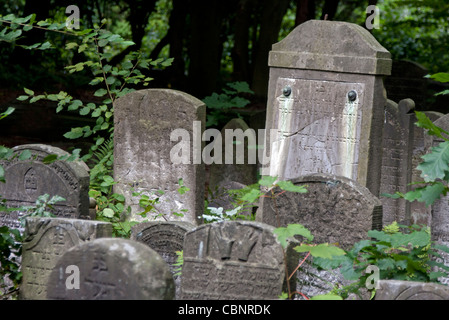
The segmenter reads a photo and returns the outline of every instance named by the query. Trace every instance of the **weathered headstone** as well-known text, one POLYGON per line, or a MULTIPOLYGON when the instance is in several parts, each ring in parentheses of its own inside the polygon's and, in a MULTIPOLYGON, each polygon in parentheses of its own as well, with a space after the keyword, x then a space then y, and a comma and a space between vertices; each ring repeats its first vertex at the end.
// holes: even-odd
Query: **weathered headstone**
MULTIPOLYGON (((383 142, 381 182, 380 193, 394 194, 397 192, 405 193, 410 190, 410 186, 412 169, 413 129, 412 117, 409 113, 414 107, 414 102, 410 99, 403 99, 397 105, 394 101, 388 100, 385 109, 385 117, 383 137, 383 142)), ((383 224, 387 225, 395 221, 402 224, 408 224, 410 221, 410 203, 401 197, 397 199, 380 196, 383 207, 383 224)))
MULTIPOLYGON (((6 183, 0 183, 0 194, 2 198, 7 200, 6 205, 11 208, 17 208, 23 206, 33 206, 38 197, 44 194, 49 194, 50 198, 55 195, 63 197, 66 201, 56 203, 53 207, 52 213, 59 217, 70 218, 82 218, 89 219, 89 198, 88 194, 89 182, 89 177, 88 168, 84 162, 78 161, 56 161, 49 164, 45 164, 41 161, 46 157, 52 154, 59 156, 63 156, 68 155, 68 153, 56 147, 39 144, 31 144, 18 146, 13 148, 14 154, 18 156, 9 161, 3 161, 2 165, 5 171, 5 177, 6 183), (31 158, 24 160, 20 160, 19 155, 26 150, 30 152, 31 158)), ((4 225, 22 230, 19 219, 24 213, 19 211, 13 211, 9 213, 0 212, 0 225, 4 225)))
POLYGON ((159 254, 144 244, 135 241, 117 238, 105 238, 92 241, 72 248, 62 256, 51 274, 47 288, 48 292, 47 299, 63 300, 169 300, 174 298, 175 290, 173 279, 168 266, 159 254), (74 278, 79 275, 78 284, 74 278), (66 271, 75 269, 71 273, 66 271))
POLYGON ((203 102, 183 92, 167 89, 147 89, 133 92, 117 100, 114 105, 114 178, 117 183, 114 187, 114 191, 124 195, 126 199, 126 205, 130 205, 132 209, 132 219, 137 220, 142 218, 136 214, 144 211, 139 205, 140 196, 132 196, 133 192, 142 193, 159 198, 159 203, 155 205, 157 210, 149 213, 151 215, 163 214, 167 219, 188 221, 195 224, 199 223, 204 204, 204 164, 201 160, 202 140, 202 133, 205 123, 205 106, 203 102), (183 194, 178 193, 179 179, 183 179, 184 185, 191 190, 183 194), (184 160, 180 163, 173 163, 174 158, 184 160), (184 214, 183 219, 171 213, 184 214), (159 189, 163 191, 163 195, 158 194, 159 189), (186 214, 180 210, 187 210, 186 214))
POLYGON ((181 278, 175 275, 176 273, 176 268, 175 264, 178 258, 177 251, 183 251, 183 249, 185 234, 193 229, 194 225, 188 222, 174 221, 154 221, 150 222, 142 222, 132 227, 130 240, 133 240, 144 243, 158 253, 164 260, 168 264, 173 275, 176 287, 176 296, 179 296, 179 293, 181 278))
POLYGON ((46 299, 46 288, 49 277, 56 264, 63 254, 72 247, 97 238, 112 236, 112 225, 106 222, 82 220, 78 219, 26 217, 25 238, 22 250, 22 270, 23 276, 20 291, 20 298, 36 300, 46 299))
POLYGON ((404 60, 393 60, 392 66, 391 75, 385 78, 384 83, 386 89, 388 93, 388 98, 394 101, 399 101, 403 99, 411 98, 415 103, 418 110, 422 110, 426 109, 427 105, 426 101, 427 97, 427 85, 428 79, 424 78, 428 73, 428 70, 421 65, 415 62, 404 60))
POLYGON ((386 97, 382 79, 386 75, 390 75, 391 65, 390 53, 378 43, 368 31, 360 26, 344 22, 310 20, 295 28, 285 39, 273 45, 269 57, 270 70, 266 126, 265 151, 270 158, 269 164, 261 174, 265 175, 276 176, 283 180, 316 173, 327 173, 350 178, 369 189, 374 195, 379 196, 381 160, 382 134, 386 97), (270 137, 272 128, 279 131, 274 139, 270 137))
POLYGON ((380 280, 378 284, 380 286, 376 291, 375 300, 449 300, 449 287, 435 283, 430 283, 410 281, 390 280, 380 280))
MULTIPOLYGON (((282 248, 273 232, 274 228, 263 223, 244 221, 227 221, 203 225, 187 233, 184 244, 184 262, 182 272, 181 299, 196 300, 236 299, 240 300, 255 299, 277 299, 282 292, 285 284, 285 267, 282 248)), ((287 252, 288 262, 288 270, 292 271, 299 261, 298 254, 289 248, 287 252)))
MULTIPOLYGON (((425 129, 415 126, 414 125, 413 134, 413 144, 412 167, 412 176, 411 181, 414 182, 423 181, 421 175, 421 171, 416 168, 423 161, 422 156, 429 152, 433 142, 432 136, 426 134, 425 129)), ((431 214, 432 206, 426 206, 425 202, 413 201, 410 205, 411 224, 424 224, 430 226, 431 224, 431 214)), ((433 122, 444 115, 442 113, 431 111, 424 111, 425 115, 433 122)), ((418 187, 422 187, 424 185, 412 185, 411 188, 413 190, 418 187)), ((416 117, 413 113, 413 124, 417 121, 416 117)))
MULTIPOLYGON (((305 185, 308 193, 299 193, 286 191, 276 197, 278 217, 271 197, 271 191, 267 192, 261 203, 260 214, 255 216, 257 220, 274 226, 285 226, 296 223, 302 224, 312 232, 315 243, 338 243, 340 247, 348 249, 355 243, 366 238, 366 234, 369 230, 382 228, 382 205, 380 200, 376 197, 365 187, 350 179, 327 174, 315 174, 291 180, 294 185, 305 185)), ((273 191, 277 194, 283 190, 277 188, 273 191)))
POLYGON ((253 184, 257 182, 257 144, 256 131, 249 128, 243 119, 237 118, 231 120, 222 128, 221 133, 221 147, 221 164, 212 163, 210 168, 209 189, 214 190, 222 181, 235 181, 247 185, 253 184), (253 157, 250 156, 252 152, 253 157))

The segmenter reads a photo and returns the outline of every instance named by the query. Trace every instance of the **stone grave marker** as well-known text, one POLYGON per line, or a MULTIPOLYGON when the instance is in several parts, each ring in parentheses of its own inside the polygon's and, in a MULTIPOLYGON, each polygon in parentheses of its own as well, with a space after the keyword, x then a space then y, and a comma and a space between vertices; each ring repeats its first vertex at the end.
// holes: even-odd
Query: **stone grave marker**
MULTIPOLYGON (((13 152, 17 157, 9 161, 2 161, 1 164, 5 171, 5 177, 6 183, 0 183, 0 194, 2 198, 7 200, 6 206, 10 208, 17 208, 23 206, 34 206, 38 197, 44 194, 49 194, 50 198, 55 195, 63 197, 66 201, 55 203, 52 213, 59 217, 70 218, 80 218, 89 219, 89 198, 88 194, 89 182, 88 166, 83 161, 56 161, 50 164, 45 164, 41 161, 49 155, 54 154, 58 156, 68 155, 68 153, 56 147, 40 144, 29 144, 14 147, 13 152), (24 151, 28 149, 32 156, 27 160, 20 160, 18 156, 24 151)), ((4 225, 24 231, 18 219, 24 214, 20 211, 13 211, 11 212, 0 212, 0 226, 4 225)))
POLYGON ((345 22, 310 20, 295 28, 285 39, 273 45, 269 55, 269 65, 270 69, 266 124, 265 151, 270 161, 264 160, 263 175, 277 176, 282 180, 292 179, 300 176, 317 173, 327 173, 350 178, 369 189, 374 195, 379 196, 381 161, 382 133, 386 97, 382 78, 390 74, 391 64, 390 53, 378 43, 372 35, 363 27, 345 22), (271 129, 277 130, 277 137, 272 137, 271 129))
POLYGON ((59 300, 169 300, 174 298, 175 290, 173 279, 168 266, 159 254, 144 244, 136 241, 118 238, 104 238, 85 243, 72 248, 62 256, 51 274, 47 288, 47 299, 59 300), (79 284, 72 278, 79 275, 79 284), (78 270, 67 273, 68 268, 78 270))
MULTIPOLYGON (((410 190, 410 186, 412 169, 413 129, 412 117, 409 113, 414 107, 414 102, 410 99, 403 99, 397 105, 394 101, 388 100, 385 109, 385 117, 383 137, 383 142, 381 182, 380 193, 394 194, 397 192, 405 193, 410 190)), ((387 225, 395 221, 402 224, 408 224, 410 221, 410 203, 403 198, 395 199, 382 196, 380 197, 383 207, 383 225, 387 225)))
MULTIPOLYGON (((412 167, 412 176, 411 181, 414 182, 423 181, 421 175, 421 171, 416 168, 422 161, 422 156, 429 152, 433 142, 432 136, 427 135, 424 129, 414 125, 413 134, 413 144, 412 167)), ((411 224, 424 224, 430 226, 431 224, 431 214, 432 206, 426 206, 424 202, 413 201, 415 202, 410 203, 410 208, 411 224)), ((431 111, 424 111, 425 115, 433 122, 444 115, 442 113, 431 111)), ((413 124, 417 121, 415 114, 412 114, 413 124)), ((411 189, 422 187, 422 185, 412 185, 411 189)))
POLYGON ((117 183, 113 191, 124 195, 126 199, 126 205, 132 206, 132 220, 143 220, 137 213, 145 211, 139 205, 140 196, 133 196, 133 192, 142 193, 153 198, 159 197, 159 203, 155 205, 157 210, 149 213, 152 218, 162 213, 168 220, 179 220, 186 221, 196 224, 202 221, 197 217, 202 215, 204 203, 204 164, 201 160, 202 138, 205 122, 205 106, 203 102, 183 92, 167 89, 149 89, 132 92, 117 100, 114 105, 114 178, 117 183), (183 179, 183 184, 191 190, 183 194, 178 193, 179 179, 183 179), (172 214, 174 212, 185 215, 182 217, 172 214), (163 195, 158 194, 159 189, 163 191, 163 195))
POLYGON ((177 262, 177 251, 183 251, 184 239, 187 232, 192 230, 195 226, 191 223, 179 221, 153 221, 149 222, 143 222, 133 226, 131 230, 131 238, 129 239, 144 243, 159 254, 169 266, 174 278, 177 296, 179 295, 181 277, 175 275, 176 271, 176 266, 173 265, 177 262))
POLYGON ((46 298, 46 294, 47 284, 50 274, 63 254, 72 247, 99 238, 112 236, 112 225, 106 222, 59 218, 27 217, 25 229, 25 239, 23 243, 22 254, 22 270, 23 276, 20 291, 20 299, 41 300, 46 298))
POLYGON ((223 181, 232 181, 239 182, 245 185, 249 185, 257 182, 257 132, 249 127, 243 119, 236 118, 229 121, 221 130, 221 164, 213 163, 210 166, 210 174, 209 186, 212 191, 223 181))
POLYGON ((379 287, 376 291, 375 300, 449 300, 449 289, 447 286, 435 283, 430 283, 410 281, 390 280, 379 280, 379 287))
MULTIPOLYGON (((181 299, 192 300, 207 300, 228 299, 232 300, 263 299, 277 299, 285 288, 285 273, 282 248, 273 232, 274 228, 263 223, 244 221, 224 221, 200 226, 186 234, 184 245, 184 262, 182 272, 181 299)), ((293 250, 287 249, 288 270, 293 271, 299 260, 299 255, 293 250)), ((293 289, 294 282, 290 284, 293 289)))

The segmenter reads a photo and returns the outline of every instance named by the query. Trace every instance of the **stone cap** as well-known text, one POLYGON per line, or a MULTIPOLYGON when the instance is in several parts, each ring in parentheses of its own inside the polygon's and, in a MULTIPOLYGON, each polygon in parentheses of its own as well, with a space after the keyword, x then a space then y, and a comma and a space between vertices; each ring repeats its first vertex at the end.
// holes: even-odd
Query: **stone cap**
POLYGON ((392 62, 390 53, 373 37, 369 31, 358 25, 351 23, 335 21, 309 20, 298 26, 283 40, 273 45, 269 55, 269 66, 274 67, 319 70, 337 72, 378 75, 391 75, 392 62))

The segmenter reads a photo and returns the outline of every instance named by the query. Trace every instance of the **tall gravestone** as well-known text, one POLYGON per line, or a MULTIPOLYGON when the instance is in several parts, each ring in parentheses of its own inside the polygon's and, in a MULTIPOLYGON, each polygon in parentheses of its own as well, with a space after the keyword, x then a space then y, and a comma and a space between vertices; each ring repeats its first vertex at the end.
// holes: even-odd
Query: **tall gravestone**
MULTIPOLYGON (((388 100, 385 109, 385 118, 383 136, 383 143, 381 181, 380 193, 394 194, 397 192, 405 193, 410 190, 410 186, 412 169, 413 131, 412 115, 408 113, 414 108, 414 102, 410 99, 403 99, 397 105, 394 101, 388 100)), ((387 225, 395 221, 402 224, 408 224, 410 221, 410 203, 403 198, 396 199, 382 196, 381 199, 383 206, 383 224, 387 225)))
MULTIPOLYGON (((50 197, 57 195, 66 199, 65 201, 56 203, 53 207, 52 213, 59 217, 70 218, 84 218, 89 219, 89 198, 88 194, 89 186, 89 177, 88 168, 84 162, 78 161, 56 161, 49 164, 45 164, 41 161, 49 155, 66 156, 68 153, 56 147, 40 144, 31 144, 14 147, 13 150, 15 156, 12 160, 6 161, 2 161, 2 165, 5 171, 5 177, 6 183, 0 183, 0 194, 6 201, 6 206, 13 208, 17 208, 23 206, 33 206, 38 197, 44 194, 49 194, 50 197), (19 155, 26 150, 30 151, 31 157, 26 160, 20 160, 19 155)), ((4 225, 22 230, 19 219, 24 213, 20 211, 14 211, 10 212, 0 212, 0 225, 4 225)))
MULTIPOLYGON (((422 156, 429 152, 433 141, 432 136, 426 134, 426 130, 415 125, 413 131, 413 140, 412 163, 412 176, 411 181, 414 182, 423 181, 421 175, 421 171, 417 169, 418 165, 422 162, 422 156)), ((413 201, 415 202, 410 203, 410 208, 411 224, 424 224, 430 226, 431 222, 432 214, 431 215, 432 206, 426 206, 425 202, 413 201)), ((425 115, 433 122, 443 116, 442 113, 431 111, 424 111, 425 115)), ((418 187, 422 187, 424 185, 412 185, 411 188, 413 190, 418 187)), ((413 113, 413 124, 417 121, 416 117, 413 113)))
MULTIPOLYGON (((449 195, 441 195, 441 197, 434 202, 432 206, 432 215, 431 228, 432 240, 440 244, 444 245, 449 246, 449 195)), ((448 132, 449 132, 449 114, 447 114, 434 121, 434 124, 439 127, 448 132)), ((449 266, 449 254, 447 253, 441 252, 442 259, 438 258, 438 262, 443 262, 447 266, 449 266)), ((432 143, 433 147, 437 146, 444 141, 444 140, 435 136, 432 143)), ((448 276, 443 278, 439 278, 438 280, 444 284, 449 284, 449 280, 448 276)), ((449 138, 447 134, 445 138, 449 138)))
POLYGON ((96 240, 73 247, 61 257, 50 276, 47 297, 53 300, 172 300, 175 292, 173 278, 167 265, 160 255, 146 245, 135 241, 117 238, 96 239, 96 240), (67 273, 66 269, 74 266, 78 267, 78 272, 67 273), (76 273, 79 277, 79 284, 72 278, 76 273))
POLYGON ((232 181, 239 182, 246 185, 250 185, 257 182, 257 141, 256 137, 257 131, 250 129, 244 120, 239 118, 236 118, 229 121, 221 130, 221 145, 222 155, 221 164, 211 163, 210 170, 209 187, 213 192, 220 183, 227 181, 232 181), (251 159, 251 152, 253 156, 251 159))
POLYGON ((144 211, 139 206, 139 196, 133 196, 133 192, 141 193, 159 198, 159 203, 155 205, 156 210, 148 214, 154 215, 163 214, 167 219, 188 221, 195 224, 200 222, 198 216, 202 215, 204 203, 204 164, 201 160, 202 140, 202 134, 205 122, 205 106, 203 102, 183 92, 167 89, 148 89, 133 92, 117 100, 114 105, 114 179, 118 183, 114 185, 114 192, 123 194, 126 199, 126 205, 130 205, 132 209, 132 219, 139 220, 137 213, 144 211), (179 179, 183 179, 183 184, 191 190, 183 194, 178 193, 179 179), (183 219, 173 213, 184 214, 183 219), (163 196, 157 191, 164 191, 163 196), (184 161, 175 164, 179 159, 184 161))
POLYGON ((25 237, 22 250, 22 270, 23 276, 20 291, 20 298, 24 299, 39 300, 46 299, 46 289, 50 274, 63 254, 72 247, 99 238, 112 236, 112 225, 106 222, 82 220, 78 219, 48 218, 26 217, 25 237))
POLYGON ((390 53, 378 43, 368 31, 360 26, 344 22, 310 20, 295 28, 285 39, 273 45, 269 55, 269 65, 270 69, 266 125, 265 152, 270 158, 269 165, 264 166, 263 175, 277 176, 284 180, 315 173, 327 173, 350 178, 365 186, 375 195, 379 195, 382 143, 382 130, 386 97, 383 85, 383 77, 390 74, 391 66, 390 53), (273 138, 270 129, 278 130, 273 138))
POLYGON ((173 275, 176 287, 176 296, 179 296, 181 278, 176 275, 176 266, 175 266, 178 256, 176 252, 183 251, 184 239, 186 233, 194 228, 193 224, 187 222, 175 221, 154 221, 150 222, 142 222, 132 227, 130 240, 133 240, 144 243, 158 253, 164 260, 168 264, 173 275))
MULTIPOLYGON (((263 223, 244 221, 227 221, 210 224, 206 224, 198 227, 186 234, 184 245, 184 262, 182 272, 181 299, 192 300, 208 300, 227 299, 231 300, 264 299, 277 299, 282 292, 285 284, 285 267, 282 248, 273 232, 274 228, 263 223)), ((290 248, 287 251, 288 263, 288 270, 293 271, 299 260, 298 254, 290 248)), ((292 282, 290 288, 295 288, 292 282)))

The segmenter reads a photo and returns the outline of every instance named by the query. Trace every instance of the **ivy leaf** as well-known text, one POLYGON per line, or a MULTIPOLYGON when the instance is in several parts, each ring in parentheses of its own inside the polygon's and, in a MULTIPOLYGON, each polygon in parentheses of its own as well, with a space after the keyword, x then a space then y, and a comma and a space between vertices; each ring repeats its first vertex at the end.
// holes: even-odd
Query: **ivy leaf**
POLYGON ((432 152, 423 156, 422 155, 423 162, 418 165, 417 169, 422 171, 421 177, 424 178, 425 182, 435 181, 437 179, 443 179, 445 176, 447 171, 449 171, 449 141, 445 141, 431 149, 432 152))

